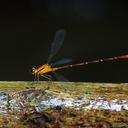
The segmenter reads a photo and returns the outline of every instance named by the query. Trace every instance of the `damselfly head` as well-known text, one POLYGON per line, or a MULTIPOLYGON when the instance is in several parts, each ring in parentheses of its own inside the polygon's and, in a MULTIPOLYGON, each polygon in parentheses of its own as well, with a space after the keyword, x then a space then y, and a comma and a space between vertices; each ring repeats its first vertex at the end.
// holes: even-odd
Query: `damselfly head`
POLYGON ((37 73, 37 71, 35 67, 32 67, 32 73, 33 75, 37 73))

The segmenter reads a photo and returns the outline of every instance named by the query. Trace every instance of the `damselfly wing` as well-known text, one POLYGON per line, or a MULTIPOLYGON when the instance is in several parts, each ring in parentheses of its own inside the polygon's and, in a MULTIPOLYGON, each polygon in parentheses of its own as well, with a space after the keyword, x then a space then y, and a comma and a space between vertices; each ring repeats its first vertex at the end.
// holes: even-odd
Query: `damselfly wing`
POLYGON ((62 81, 67 81, 67 79, 63 77, 63 76, 56 73, 54 72, 58 69, 54 66, 61 65, 63 65, 68 63, 72 61, 71 59, 65 58, 62 59, 54 63, 51 63, 52 59, 57 53, 60 49, 64 41, 65 33, 66 32, 62 29, 60 30, 58 30, 55 34, 54 39, 51 46, 51 50, 48 58, 47 63, 37 68, 33 68, 32 73, 34 76, 35 74, 35 78, 39 79, 39 76, 42 76, 48 79, 50 79, 50 77, 46 75, 46 73, 51 72, 52 72, 54 76, 55 76, 57 80, 62 81))

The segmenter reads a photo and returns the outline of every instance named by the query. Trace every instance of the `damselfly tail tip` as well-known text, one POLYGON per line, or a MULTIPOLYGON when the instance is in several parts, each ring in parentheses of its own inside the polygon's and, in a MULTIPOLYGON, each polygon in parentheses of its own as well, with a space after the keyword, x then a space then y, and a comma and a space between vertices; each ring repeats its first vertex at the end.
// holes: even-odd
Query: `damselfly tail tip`
POLYGON ((118 58, 124 59, 127 59, 128 58, 128 54, 124 55, 123 55, 118 58))

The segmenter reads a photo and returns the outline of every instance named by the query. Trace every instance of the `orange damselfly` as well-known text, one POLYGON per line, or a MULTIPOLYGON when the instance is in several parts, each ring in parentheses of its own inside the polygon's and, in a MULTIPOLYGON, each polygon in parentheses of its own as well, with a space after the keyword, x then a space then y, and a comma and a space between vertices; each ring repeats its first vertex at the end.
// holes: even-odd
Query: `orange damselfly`
POLYGON ((107 61, 113 61, 122 59, 126 59, 128 58, 128 54, 114 57, 110 57, 106 58, 98 59, 95 60, 82 62, 74 64, 67 64, 69 63, 73 60, 69 59, 62 59, 57 62, 53 64, 50 64, 50 63, 52 59, 56 54, 58 52, 62 45, 64 40, 65 32, 62 28, 61 30, 58 30, 55 34, 54 40, 53 40, 51 48, 51 51, 46 64, 43 65, 37 68, 33 68, 32 73, 32 74, 36 76, 34 77, 39 79, 40 76, 42 76, 48 79, 51 79, 46 75, 49 71, 50 72, 54 73, 54 74, 58 80, 63 81, 63 80, 66 81, 66 80, 63 76, 56 74, 55 71, 62 69, 73 67, 75 67, 85 65, 96 63, 99 63, 107 61), (62 65, 63 63, 63 66, 56 66, 58 65, 62 65))

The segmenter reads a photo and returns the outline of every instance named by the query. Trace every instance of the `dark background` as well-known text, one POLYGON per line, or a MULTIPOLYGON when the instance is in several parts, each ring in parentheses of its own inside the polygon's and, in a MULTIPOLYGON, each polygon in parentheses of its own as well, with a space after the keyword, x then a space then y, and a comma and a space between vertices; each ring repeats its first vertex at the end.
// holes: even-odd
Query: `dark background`
MULTIPOLYGON (((125 1, 117 0, 28 0, 13 0, 9 1, 0 1, 0 80, 33 80, 33 76, 32 76, 30 71, 33 66, 39 66, 45 63, 48 57, 51 45, 55 32, 59 29, 65 29, 66 33, 65 41, 61 49, 55 59, 59 59, 64 57, 68 57, 73 59, 74 63, 88 60, 92 60, 97 58, 117 56, 119 55, 128 54, 128 40, 127 36, 128 26, 128 13, 127 4, 125 1)), ((128 82, 128 59, 115 62, 106 62, 98 64, 92 64, 90 65, 67 69, 60 71, 65 76, 71 81, 111 82, 128 82)))

